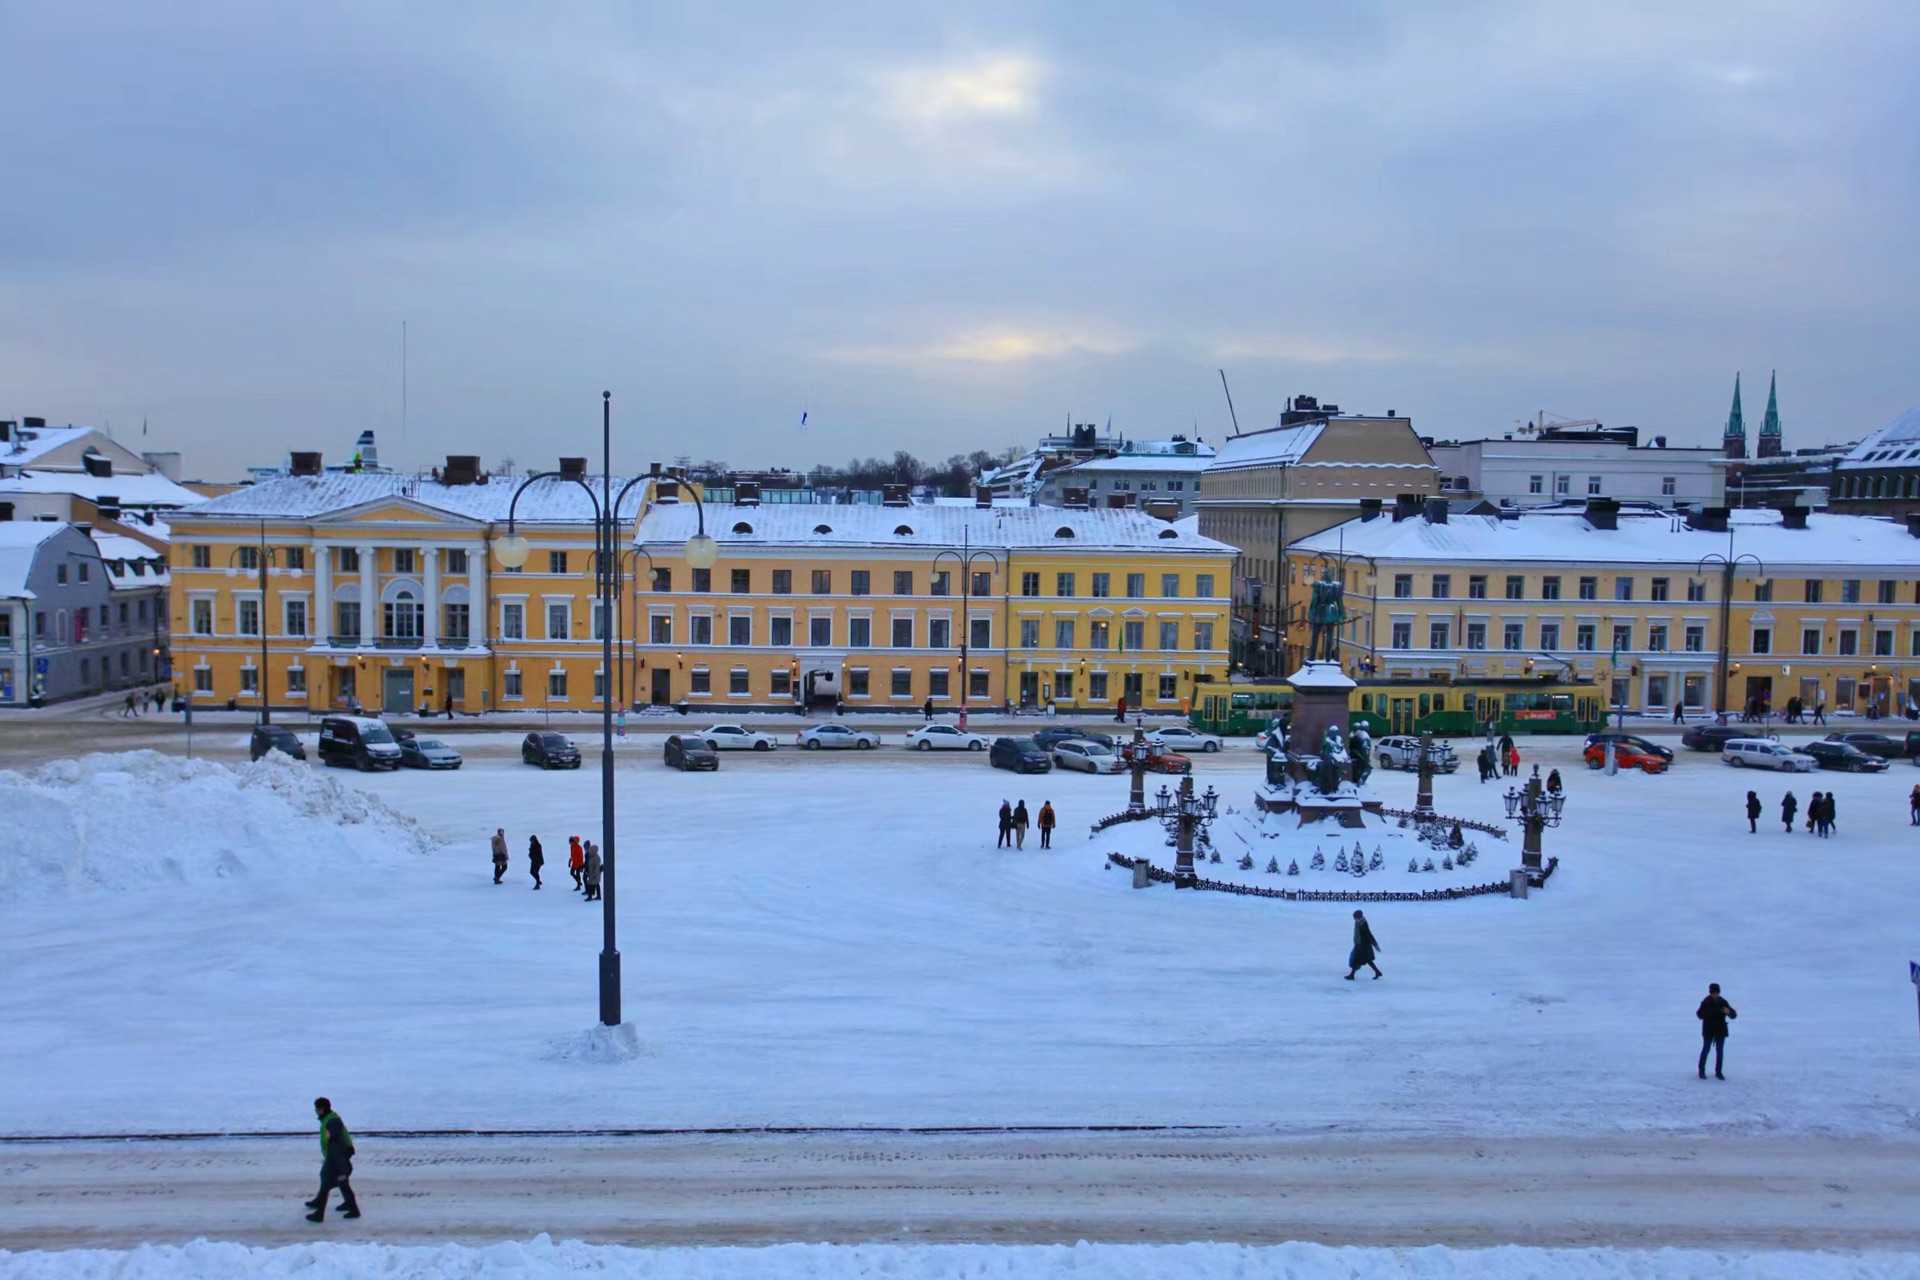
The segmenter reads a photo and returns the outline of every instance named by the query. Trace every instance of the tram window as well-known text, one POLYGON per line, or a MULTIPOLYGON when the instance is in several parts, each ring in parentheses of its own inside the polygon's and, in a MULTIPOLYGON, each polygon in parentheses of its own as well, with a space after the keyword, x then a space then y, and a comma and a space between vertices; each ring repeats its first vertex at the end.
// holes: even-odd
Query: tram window
POLYGON ((1364 693, 1360 697, 1360 710, 1364 713, 1370 713, 1372 710, 1372 699, 1373 695, 1364 693))
POLYGON ((1429 714, 1430 706, 1430 695, 1424 693, 1419 695, 1418 700, 1418 715, 1424 717, 1429 714))
POLYGON ((1446 702, 1445 695, 1441 693, 1437 693, 1433 695, 1433 711, 1437 713, 1446 711, 1446 702))
POLYGON ((1471 717, 1476 710, 1478 696, 1475 692, 1470 691, 1463 693, 1463 710, 1471 717))
POLYGON ((1253 696, 1248 693, 1236 693, 1232 695, 1231 704, 1234 710, 1249 710, 1253 708, 1253 696))

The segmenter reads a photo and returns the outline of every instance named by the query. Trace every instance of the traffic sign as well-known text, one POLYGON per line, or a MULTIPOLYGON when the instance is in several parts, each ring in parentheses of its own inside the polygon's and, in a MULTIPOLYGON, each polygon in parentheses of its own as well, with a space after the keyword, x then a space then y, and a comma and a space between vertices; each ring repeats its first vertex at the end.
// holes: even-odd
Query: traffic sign
POLYGON ((37 674, 45 675, 50 671, 50 659, 43 657, 34 659, 34 669, 37 674))

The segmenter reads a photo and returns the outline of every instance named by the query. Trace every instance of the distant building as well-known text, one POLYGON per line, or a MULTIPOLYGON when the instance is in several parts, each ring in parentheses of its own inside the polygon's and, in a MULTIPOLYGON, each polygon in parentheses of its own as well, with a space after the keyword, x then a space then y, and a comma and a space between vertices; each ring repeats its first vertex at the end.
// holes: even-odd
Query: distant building
POLYGON ((1723 505, 1728 462, 1720 450, 1709 448, 1669 448, 1663 435, 1642 446, 1636 427, 1606 428, 1595 422, 1590 428, 1544 427, 1537 434, 1458 442, 1429 442, 1428 450, 1440 474, 1440 491, 1452 498, 1482 498, 1499 506, 1529 508, 1597 495, 1630 502, 1649 502, 1664 507, 1723 505))
POLYGON ((202 501, 201 495, 183 487, 159 468, 177 463, 177 454, 136 454, 98 429, 89 427, 46 428, 44 419, 28 417, 24 421, 0 420, 0 518, 91 522, 103 508, 113 520, 123 511, 151 527, 162 513, 202 501))
POLYGON ((1033 497, 1040 506, 1067 507, 1070 491, 1084 489, 1089 505, 1104 507, 1144 506, 1149 500, 1175 504, 1177 518, 1192 514, 1200 489, 1202 472, 1215 460, 1215 447, 1179 436, 1165 441, 1128 441, 1114 454, 1058 466, 1043 473, 1033 497))
POLYGON ((1075 424, 1068 435, 1042 437, 1035 449, 982 476, 979 483, 997 498, 1035 499, 1047 471, 1098 458, 1118 454, 1126 443, 1123 439, 1102 431, 1093 424, 1075 424))
POLYGON ((1907 411, 1892 422, 1867 436, 1834 462, 1829 507, 1833 512, 1903 518, 1920 511, 1920 409, 1907 411))
POLYGON ((82 526, 52 520, 0 521, 0 706, 32 705, 157 682, 165 671, 166 556, 164 550, 122 533, 95 538, 82 526))

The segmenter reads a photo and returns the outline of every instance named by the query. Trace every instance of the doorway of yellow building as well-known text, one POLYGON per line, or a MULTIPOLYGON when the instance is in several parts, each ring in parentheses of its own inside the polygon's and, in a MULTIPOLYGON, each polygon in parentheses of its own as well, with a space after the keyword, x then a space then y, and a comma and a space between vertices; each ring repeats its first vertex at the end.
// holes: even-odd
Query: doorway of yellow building
POLYGON ((671 682, 671 670, 655 667, 651 672, 651 684, 650 701, 652 705, 659 706, 670 705, 672 698, 671 682))
POLYGON ((1039 672, 1024 672, 1020 674, 1019 689, 1020 705, 1024 708, 1031 708, 1037 706, 1041 697, 1039 672))
POLYGON ((386 714, 410 714, 414 709, 414 672, 410 667, 390 668, 383 672, 382 708, 386 714))

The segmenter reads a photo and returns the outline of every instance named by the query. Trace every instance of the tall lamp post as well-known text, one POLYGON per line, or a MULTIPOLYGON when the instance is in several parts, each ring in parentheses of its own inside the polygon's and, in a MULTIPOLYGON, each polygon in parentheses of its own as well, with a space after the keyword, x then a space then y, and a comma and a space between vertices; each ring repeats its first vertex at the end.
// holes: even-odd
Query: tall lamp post
MULTIPOLYGON (((603 947, 599 960, 599 1007, 601 1023, 612 1027, 621 1024, 621 973, 616 930, 616 816, 614 774, 614 641, 615 579, 621 570, 615 553, 620 530, 619 509, 628 492, 642 480, 660 477, 657 466, 650 475, 632 477, 615 496, 611 488, 610 392, 603 392, 603 480, 598 495, 585 477, 561 472, 541 472, 528 476, 516 490, 510 503, 507 535, 495 542, 495 557, 507 569, 523 567, 532 551, 528 540, 514 531, 518 499, 532 483, 558 476, 575 482, 586 492, 594 512, 596 592, 601 613, 602 663, 602 831, 604 843, 602 877, 603 947)), ((697 491, 689 485, 682 488, 694 499, 698 518, 697 533, 684 544, 683 554, 689 566, 709 570, 719 557, 719 546, 704 530, 704 507, 697 491)))
POLYGON ((1192 775, 1182 775, 1178 792, 1172 792, 1164 785, 1157 791, 1158 812, 1167 831, 1175 837, 1176 853, 1174 884, 1175 889, 1196 887, 1195 838, 1217 815, 1218 794, 1211 786, 1201 795, 1195 795, 1192 775))
MULTIPOLYGON (((259 521, 259 543, 257 548, 236 548, 230 552, 226 575, 233 578, 238 575, 237 559, 243 550, 253 550, 255 554, 259 593, 258 630, 260 641, 260 661, 257 679, 257 692, 259 699, 260 724, 271 724, 270 712, 268 670, 268 622, 267 618, 268 568, 270 563, 277 563, 278 549, 267 547, 265 521, 259 521)), ((297 577, 300 571, 296 569, 291 571, 297 577)), ((370 602, 365 602, 362 607, 370 607, 370 602)))
POLYGON ((974 563, 989 562, 998 569, 1003 567, 1000 556, 993 551, 972 549, 970 545, 970 530, 964 530, 962 549, 944 549, 934 556, 932 563, 937 574, 941 562, 950 557, 957 566, 961 579, 963 608, 960 623, 960 661, 958 674, 960 679, 960 704, 963 710, 967 707, 969 671, 967 661, 970 619, 971 584, 974 563))
POLYGON ((1503 797, 1508 817, 1522 822, 1524 831, 1522 864, 1532 878, 1543 869, 1541 835, 1544 829, 1560 825, 1565 798, 1562 792, 1547 792, 1539 775, 1539 767, 1536 763, 1524 791, 1510 787, 1503 797))
POLYGON ((1730 526, 1728 533, 1728 550, 1726 554, 1711 553, 1699 561, 1696 572, 1704 576, 1710 563, 1718 562, 1721 570, 1720 630, 1717 672, 1717 709, 1723 720, 1727 711, 1731 639, 1730 630, 1733 587, 1738 565, 1743 562, 1751 562, 1763 578, 1766 571, 1760 558, 1749 553, 1733 554, 1733 530, 1730 526))

